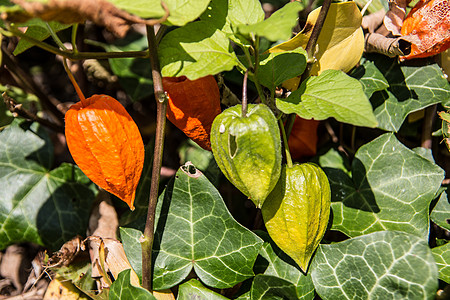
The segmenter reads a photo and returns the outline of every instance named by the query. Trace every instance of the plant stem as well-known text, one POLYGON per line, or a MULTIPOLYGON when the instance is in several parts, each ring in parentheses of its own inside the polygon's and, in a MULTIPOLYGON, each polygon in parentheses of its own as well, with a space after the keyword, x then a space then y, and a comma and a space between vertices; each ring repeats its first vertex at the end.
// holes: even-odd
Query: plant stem
POLYGON ((246 70, 243 81, 242 98, 242 117, 247 117, 247 110, 248 98, 247 94, 248 70, 246 70))
POLYGON ((48 23, 49 22, 44 23, 46 24, 47 29, 52 37, 53 39, 56 43, 62 50, 67 51, 67 48, 65 46, 59 38, 56 33, 51 27, 48 23))
POLYGON ((6 105, 6 106, 11 113, 15 113, 19 116, 29 120, 35 121, 57 132, 64 133, 64 127, 60 125, 54 123, 46 119, 44 119, 32 113, 24 108, 23 108, 22 104, 18 104, 15 100, 10 97, 4 92, 2 96, 6 105))
POLYGON ((76 39, 78 27, 78 25, 77 23, 72 26, 71 42, 72 46, 72 51, 74 54, 78 54, 79 53, 78 50, 76 43, 76 39))
POLYGON ((135 57, 140 58, 148 58, 148 51, 134 51, 112 52, 81 52, 65 50, 61 50, 46 43, 33 38, 26 35, 20 31, 12 28, 9 32, 4 30, 0 29, 0 33, 9 36, 17 36, 27 41, 40 48, 56 55, 59 55, 65 58, 72 60, 97 59, 122 58, 131 58, 135 57))
POLYGON ((155 142, 154 155, 152 171, 151 183, 148 209, 144 235, 141 241, 142 253, 142 286, 151 292, 152 287, 152 249, 154 237, 155 213, 158 196, 158 191, 159 185, 163 151, 165 130, 167 102, 167 98, 164 92, 162 82, 162 78, 157 52, 157 46, 154 28, 153 26, 147 26, 147 36, 149 47, 149 54, 151 62, 153 83, 155 96, 157 107, 157 118, 155 142))
MULTIPOLYGON (((305 51, 307 52, 308 60, 312 59, 314 56, 314 51, 321 31, 330 7, 332 0, 323 0, 323 4, 309 39, 305 51)), ((313 62, 307 64, 307 67, 301 78, 300 84, 309 76, 311 68, 312 68, 313 62)))
POLYGON ((58 100, 53 98, 42 90, 42 89, 27 72, 23 70, 20 66, 10 54, 2 48, 2 60, 6 67, 22 86, 26 90, 36 95, 38 98, 44 109, 51 113, 52 119, 59 125, 63 125, 64 115, 57 107, 58 100))
POLYGON ((425 116, 423 122, 422 130, 421 143, 421 147, 428 149, 432 149, 432 131, 434 122, 437 115, 437 105, 433 105, 431 106, 426 108, 425 111, 425 116))
POLYGON ((83 93, 82 92, 74 77, 67 64, 67 62, 65 58, 63 58, 63 62, 64 68, 70 80, 73 85, 80 100, 83 106, 84 107, 88 106, 88 104, 83 93))
POLYGON ((284 145, 286 158, 287 166, 291 168, 293 165, 292 159, 290 153, 288 144, 288 140, 286 134, 283 122, 281 118, 279 120, 279 127, 281 128, 283 143, 284 145))

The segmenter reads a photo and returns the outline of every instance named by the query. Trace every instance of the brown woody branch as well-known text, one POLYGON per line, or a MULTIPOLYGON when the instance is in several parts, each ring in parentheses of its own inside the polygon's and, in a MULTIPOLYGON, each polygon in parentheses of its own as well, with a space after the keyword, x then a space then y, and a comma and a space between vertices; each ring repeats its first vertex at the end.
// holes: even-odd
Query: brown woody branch
POLYGON ((15 117, 19 116, 28 120, 36 121, 37 122, 57 132, 64 133, 64 127, 54 123, 46 119, 44 119, 32 113, 24 108, 22 104, 18 104, 14 99, 10 97, 4 92, 2 95, 3 98, 7 108, 13 115, 15 117))

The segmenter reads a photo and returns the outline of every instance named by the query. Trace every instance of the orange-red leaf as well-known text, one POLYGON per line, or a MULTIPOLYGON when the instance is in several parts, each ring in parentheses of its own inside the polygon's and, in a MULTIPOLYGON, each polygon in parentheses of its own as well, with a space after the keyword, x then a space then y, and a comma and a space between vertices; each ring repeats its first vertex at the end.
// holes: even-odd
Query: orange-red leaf
POLYGON ((220 102, 220 92, 216 81, 214 77, 210 75, 193 81, 183 77, 163 77, 163 83, 164 89, 169 98, 167 112, 166 116, 172 123, 184 132, 187 136, 198 144, 203 148, 211 151, 210 136, 211 127, 215 117, 221 113, 220 102))
POLYGON ((320 121, 312 120, 307 120, 296 116, 296 117, 291 133, 289 137, 288 143, 291 156, 294 160, 298 160, 305 157, 310 156, 314 156, 317 151, 317 142, 318 138, 317 133, 317 129, 320 121))
POLYGON ((410 12, 403 22, 401 33, 404 36, 412 43, 410 54, 400 58, 405 59, 416 58, 432 56, 444 51, 450 47, 450 0, 420 0, 410 12))
POLYGON ((97 185, 120 198, 129 205, 130 209, 134 209, 135 192, 141 175, 144 161, 144 145, 138 127, 123 106, 115 99, 106 95, 94 95, 86 100, 84 107, 81 101, 71 106, 65 116, 66 126, 65 131, 68 147, 74 160, 83 172, 97 185))

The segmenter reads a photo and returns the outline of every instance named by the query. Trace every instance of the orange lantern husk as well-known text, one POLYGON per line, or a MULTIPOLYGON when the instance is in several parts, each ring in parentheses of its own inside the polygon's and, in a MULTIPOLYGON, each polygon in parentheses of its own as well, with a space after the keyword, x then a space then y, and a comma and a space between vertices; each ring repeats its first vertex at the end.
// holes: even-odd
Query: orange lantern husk
POLYGON ((288 143, 290 152, 292 159, 297 160, 307 157, 314 156, 317 151, 317 145, 318 137, 317 132, 318 126, 320 122, 315 120, 309 120, 301 118, 296 116, 289 138, 288 143))
POLYGON ((123 106, 115 99, 106 95, 95 95, 72 105, 65 115, 65 134, 69 150, 74 160, 87 177, 100 187, 126 202, 133 211, 136 189, 142 172, 144 160, 144 145, 138 127, 123 106))
POLYGON ((168 96, 168 105, 166 115, 169 121, 181 130, 191 139, 203 148, 211 151, 210 134, 212 124, 216 116, 221 113, 220 102, 220 92, 214 76, 210 75, 194 80, 190 80, 185 77, 163 77, 163 87, 168 96))
POLYGON ((406 59, 426 57, 435 55, 444 51, 450 47, 450 0, 420 0, 409 13, 403 22, 401 33, 404 37, 412 43, 411 48, 411 52, 409 55, 401 57, 401 59, 406 59))

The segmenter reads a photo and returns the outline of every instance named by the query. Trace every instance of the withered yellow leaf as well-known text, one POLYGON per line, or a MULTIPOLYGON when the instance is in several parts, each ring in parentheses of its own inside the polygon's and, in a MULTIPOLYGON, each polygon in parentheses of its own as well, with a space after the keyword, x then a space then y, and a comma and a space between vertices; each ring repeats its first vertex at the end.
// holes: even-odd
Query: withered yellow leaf
MULTIPOLYGON (((364 48, 364 36, 361 26, 362 16, 355 2, 332 3, 317 42, 317 47, 314 56, 315 61, 311 70, 310 75, 318 75, 323 71, 329 69, 340 70, 344 72, 348 72, 360 61, 364 48)), ((293 50, 299 47, 305 48, 317 19, 320 11, 320 7, 309 14, 304 29, 293 38, 268 50, 271 53, 281 52, 293 50)), ((297 77, 282 85, 294 91, 297 87, 300 80, 297 77)))

